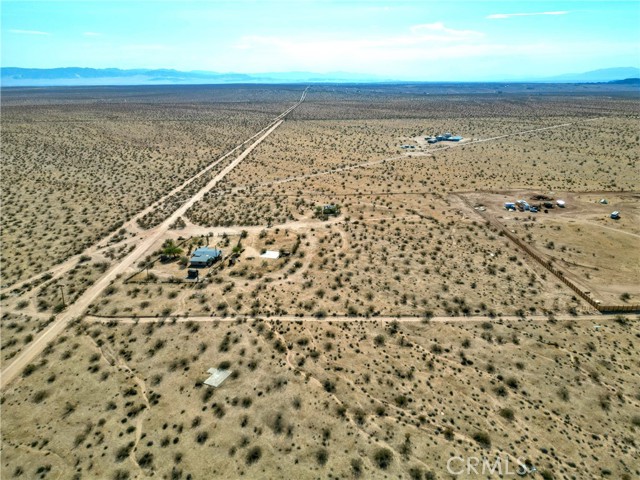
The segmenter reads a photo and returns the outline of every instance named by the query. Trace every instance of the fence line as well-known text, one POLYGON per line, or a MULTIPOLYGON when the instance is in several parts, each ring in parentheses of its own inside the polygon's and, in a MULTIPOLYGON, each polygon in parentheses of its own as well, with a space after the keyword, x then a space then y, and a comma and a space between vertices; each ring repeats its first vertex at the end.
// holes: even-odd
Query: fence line
POLYGON ((515 235, 510 232, 503 224, 489 215, 475 209, 471 203, 463 194, 457 193, 456 196, 463 201, 463 203, 476 212, 505 235, 510 240, 526 253, 560 280, 594 308, 600 312, 605 313, 640 312, 640 305, 603 305, 592 298, 575 283, 566 277, 563 271, 552 266, 551 261, 542 257, 528 245, 515 235))

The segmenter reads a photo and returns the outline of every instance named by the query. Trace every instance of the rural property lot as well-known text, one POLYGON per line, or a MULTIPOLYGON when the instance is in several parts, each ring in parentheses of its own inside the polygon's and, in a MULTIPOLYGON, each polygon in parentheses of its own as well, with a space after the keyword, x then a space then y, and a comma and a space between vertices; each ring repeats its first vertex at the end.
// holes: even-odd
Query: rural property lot
POLYGON ((78 253, 109 233, 117 230, 126 220, 264 126, 275 116, 297 100, 301 90, 249 91, 251 101, 245 101, 247 92, 237 91, 231 96, 226 89, 194 87, 192 97, 188 93, 190 86, 177 91, 170 86, 141 96, 127 88, 114 95, 112 88, 54 89, 31 94, 22 89, 3 90, 2 101, 3 118, 2 139, 3 160, 1 168, 3 188, 2 230, 3 256, 3 287, 47 269, 71 255, 78 253))
MULTIPOLYGON (((547 192, 546 197, 565 200, 566 207, 545 209, 543 204, 539 213, 504 210, 503 203, 524 199, 532 204, 540 204, 544 202, 534 199, 538 192, 526 191, 513 191, 500 194, 490 193, 463 194, 472 203, 483 206, 489 214, 540 253, 557 268, 594 298, 606 305, 640 304, 640 256, 632 253, 640 250, 640 227, 639 194, 609 193, 579 194, 567 192, 547 192), (620 219, 616 220, 609 218, 613 210, 622 212, 620 219)), ((514 255, 523 254, 514 247, 514 255)))
POLYGON ((617 86, 355 86, 318 85, 310 87, 167 87, 107 89, 46 89, 36 94, 18 88, 3 95, 2 240, 2 478, 274 478, 449 478, 446 463, 454 455, 521 458, 550 478, 638 477, 638 321, 635 315, 603 315, 505 236, 503 228, 513 232, 601 302, 625 305, 638 304, 639 173, 638 95, 617 86), (199 281, 186 280, 190 253, 204 243, 223 249, 223 261, 199 270, 199 281), (566 208, 537 213, 505 211, 502 204, 535 195, 566 200, 566 208), (232 370, 231 376, 217 389, 202 384, 210 367, 232 370), (425 145, 423 137, 448 131, 466 140, 425 145), (159 259, 169 239, 183 249, 159 259), (280 259, 260 257, 267 250, 280 251, 280 259), (608 218, 612 210, 621 211, 620 221, 608 218))

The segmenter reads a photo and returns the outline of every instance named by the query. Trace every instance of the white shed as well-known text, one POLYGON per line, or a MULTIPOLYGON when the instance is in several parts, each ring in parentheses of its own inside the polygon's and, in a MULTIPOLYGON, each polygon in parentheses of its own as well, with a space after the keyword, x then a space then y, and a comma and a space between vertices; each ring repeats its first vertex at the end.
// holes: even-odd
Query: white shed
POLYGON ((206 381, 205 379, 204 384, 215 387, 218 387, 233 373, 229 370, 210 368, 207 372, 211 375, 206 381))

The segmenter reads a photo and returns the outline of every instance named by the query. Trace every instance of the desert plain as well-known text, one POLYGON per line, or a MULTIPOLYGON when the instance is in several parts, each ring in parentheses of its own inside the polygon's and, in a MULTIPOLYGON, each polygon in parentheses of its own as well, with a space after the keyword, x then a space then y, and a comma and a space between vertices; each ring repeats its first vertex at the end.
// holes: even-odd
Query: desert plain
POLYGON ((404 478, 408 479, 491 478, 483 464, 499 465, 502 478, 519 478, 515 468, 525 464, 524 477, 549 479, 636 478, 640 475, 640 355, 638 351, 640 288, 639 100, 635 86, 617 85, 314 85, 2 89, 2 132, 1 426, 3 478, 404 478), (221 250, 221 259, 206 267, 191 268, 190 255, 202 246, 221 250), (205 384, 210 367, 231 373, 217 388, 205 384), (462 137, 460 141, 427 142, 427 138, 449 132, 462 137), (505 209, 504 204, 520 200, 540 209, 505 209))

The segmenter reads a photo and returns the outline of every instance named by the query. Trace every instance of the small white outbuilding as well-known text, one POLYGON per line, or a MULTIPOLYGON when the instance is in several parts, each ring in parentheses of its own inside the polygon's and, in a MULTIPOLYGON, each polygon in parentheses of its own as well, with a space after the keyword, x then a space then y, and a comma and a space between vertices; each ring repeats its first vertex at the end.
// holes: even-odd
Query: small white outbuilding
POLYGON ((210 376, 207 380, 204 381, 204 384, 214 387, 218 387, 233 373, 229 370, 211 368, 206 372, 210 374, 210 376))

